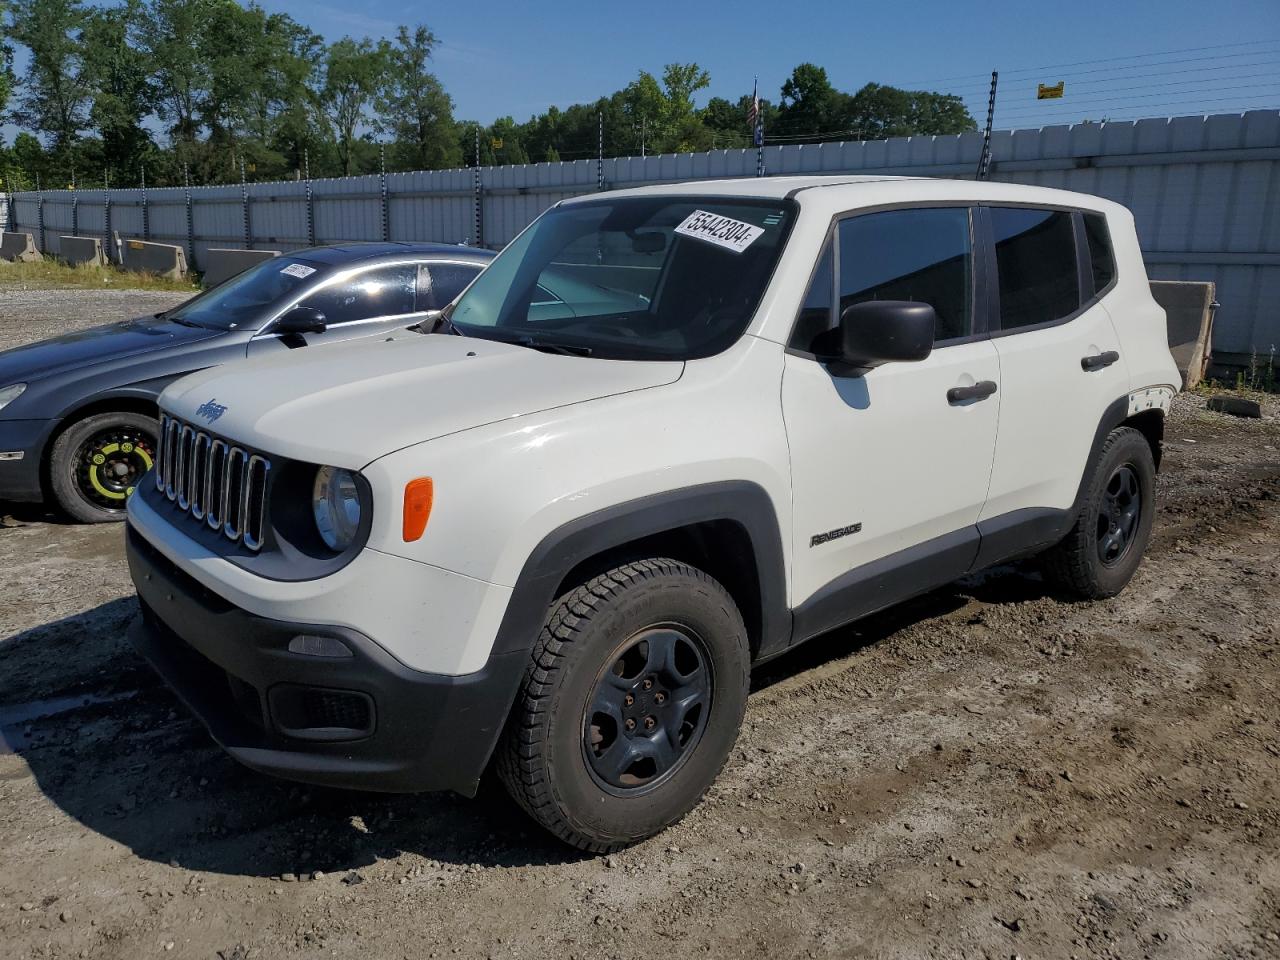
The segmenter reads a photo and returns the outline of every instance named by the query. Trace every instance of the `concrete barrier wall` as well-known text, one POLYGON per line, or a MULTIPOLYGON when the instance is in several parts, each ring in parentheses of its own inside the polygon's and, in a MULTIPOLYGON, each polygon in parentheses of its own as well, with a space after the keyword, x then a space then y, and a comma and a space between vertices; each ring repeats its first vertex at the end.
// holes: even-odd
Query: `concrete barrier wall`
POLYGON ((1182 376, 1184 389, 1194 388, 1203 378, 1211 358, 1213 321, 1216 306, 1215 284, 1210 282, 1164 281, 1151 281, 1152 295, 1166 312, 1168 331, 1168 344, 1182 376))
POLYGON ((122 266, 127 270, 151 273, 175 279, 185 278, 187 271, 186 258, 182 247, 173 245, 147 242, 135 239, 122 240, 121 248, 122 266))
POLYGON ((40 254, 36 247, 33 235, 25 232, 11 232, 5 231, 0 236, 0 259, 11 261, 34 261, 40 259, 40 254))
POLYGON ((253 250, 218 248, 210 248, 206 251, 204 259, 203 286, 207 289, 235 276, 259 262, 279 256, 280 251, 270 250, 253 250))
POLYGON ((99 238, 91 237, 59 236, 59 248, 61 258, 67 262, 74 265, 85 264, 100 266, 106 264, 106 259, 103 254, 102 243, 99 238))

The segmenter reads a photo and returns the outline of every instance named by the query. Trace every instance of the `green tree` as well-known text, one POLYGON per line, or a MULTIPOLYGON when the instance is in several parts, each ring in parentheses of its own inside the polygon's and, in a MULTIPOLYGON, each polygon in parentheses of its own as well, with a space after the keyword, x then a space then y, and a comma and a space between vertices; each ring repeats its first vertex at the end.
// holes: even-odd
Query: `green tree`
POLYGON ((91 9, 86 18, 82 34, 84 69, 92 94, 88 122, 101 141, 99 151, 102 166, 116 170, 123 170, 133 165, 139 156, 152 150, 152 139, 142 122, 151 112, 153 90, 149 81, 150 71, 146 56, 132 41, 141 17, 141 0, 129 0, 119 7, 99 7, 91 9))
MULTIPOLYGON (((744 94, 735 104, 724 98, 711 98, 701 112, 701 119, 704 126, 711 134, 711 148, 719 149, 732 148, 748 148, 753 146, 753 132, 748 122, 752 98, 751 94, 744 94)), ((760 104, 766 136, 773 136, 778 117, 778 109, 769 101, 761 97, 760 104)))
POLYGON ((861 139, 880 139, 903 136, 955 134, 976 129, 976 123, 958 96, 924 91, 909 91, 870 82, 847 99, 842 124, 861 139))
POLYGON ((6 34, 27 49, 29 58, 22 83, 19 87, 14 117, 20 126, 46 134, 56 153, 68 149, 86 125, 89 94, 84 68, 81 35, 86 15, 78 0, 13 0, 9 7, 6 34))
POLYGON ((378 130, 394 138, 394 152, 397 165, 411 169, 434 169, 461 165, 463 154, 456 135, 452 101, 435 75, 428 71, 429 61, 437 41, 429 29, 420 25, 411 31, 405 25, 399 28, 394 42, 387 49, 387 70, 378 100, 378 130))
POLYGON ((838 132, 845 122, 845 96, 832 85, 824 68, 808 63, 802 63, 796 67, 781 88, 781 101, 776 124, 771 135, 785 138, 814 139, 826 134, 838 132))
POLYGON ((189 145, 197 141, 201 126, 198 113, 211 83, 210 68, 205 55, 210 41, 219 40, 213 32, 215 13, 230 0, 145 0, 138 32, 138 42, 151 64, 156 92, 156 114, 168 124, 171 138, 189 145))
POLYGON ((376 96, 388 64, 388 52, 386 43, 376 45, 368 39, 357 41, 350 38, 344 38, 329 46, 325 53, 319 91, 319 99, 324 116, 334 130, 340 167, 343 175, 351 175, 355 167, 357 130, 368 121, 367 109, 376 96))

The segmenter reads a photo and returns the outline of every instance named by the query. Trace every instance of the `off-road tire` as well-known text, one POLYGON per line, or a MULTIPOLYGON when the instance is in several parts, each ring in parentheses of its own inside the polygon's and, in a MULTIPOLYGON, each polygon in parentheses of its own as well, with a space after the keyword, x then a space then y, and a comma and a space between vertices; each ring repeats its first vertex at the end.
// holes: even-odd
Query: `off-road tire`
POLYGON ((588 852, 605 853, 651 837, 681 819, 699 801, 722 770, 740 729, 749 686, 750 647, 741 614, 725 587, 699 569, 671 559, 653 558, 623 564, 568 592, 554 603, 537 642, 496 756, 496 771, 511 796, 532 818, 564 842, 588 852), (588 706, 603 674, 628 640, 656 624, 681 624, 697 635, 710 670, 710 705, 698 738, 668 777, 640 795, 617 795, 591 772, 584 745, 588 706))
POLYGON ((1082 599, 1098 600, 1115 596, 1127 585, 1139 565, 1150 538, 1154 512, 1154 485, 1156 470, 1149 442, 1137 429, 1121 427, 1112 431, 1105 440, 1093 467, 1084 499, 1071 530, 1062 541, 1042 555, 1042 568, 1049 579, 1070 593, 1082 599), (1099 545, 1099 525, 1109 484, 1124 467, 1132 472, 1138 485, 1140 511, 1137 521, 1123 554, 1110 564, 1103 563, 1099 545))
POLYGON ((125 497, 114 508, 93 500, 83 488, 86 465, 80 461, 84 454, 83 445, 92 438, 113 430, 129 436, 145 434, 150 439, 152 451, 160 428, 156 419, 139 413, 119 411, 92 415, 70 425, 55 439, 49 459, 49 480, 52 493, 59 507, 74 520, 85 523, 119 522, 125 518, 125 497))

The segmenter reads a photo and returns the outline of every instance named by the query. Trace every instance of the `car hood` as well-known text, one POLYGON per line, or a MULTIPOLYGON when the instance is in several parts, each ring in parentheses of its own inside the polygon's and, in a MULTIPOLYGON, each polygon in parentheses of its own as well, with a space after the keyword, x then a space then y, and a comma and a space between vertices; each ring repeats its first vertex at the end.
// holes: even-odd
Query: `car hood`
POLYGON ((86 365, 114 361, 140 354, 150 353, 224 335, 225 331, 186 326, 157 317, 147 317, 112 323, 17 347, 0 353, 0 387, 19 382, 28 382, 86 365))
POLYGON ((411 445, 483 425, 580 402, 663 385, 679 379, 684 365, 679 362, 631 362, 556 355, 498 342, 466 337, 406 333, 383 340, 305 348, 281 357, 252 361, 194 374, 171 385, 161 397, 161 407, 180 418, 264 452, 304 461, 358 469, 382 456, 411 445))

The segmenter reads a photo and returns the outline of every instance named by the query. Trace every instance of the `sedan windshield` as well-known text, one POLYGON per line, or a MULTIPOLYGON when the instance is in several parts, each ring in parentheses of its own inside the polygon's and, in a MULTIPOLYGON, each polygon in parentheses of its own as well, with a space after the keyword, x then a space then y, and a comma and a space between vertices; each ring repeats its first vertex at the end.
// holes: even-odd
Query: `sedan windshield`
POLYGON ((213 329, 230 330, 247 326, 258 328, 303 285, 310 285, 319 279, 322 267, 289 257, 277 257, 260 263, 201 294, 163 315, 168 319, 213 329))
POLYGON ((496 258, 455 304, 447 317, 460 333, 544 349, 616 359, 684 360, 714 355, 734 343, 747 327, 775 265, 793 219, 793 202, 668 196, 623 198, 567 205, 548 211, 496 258))

